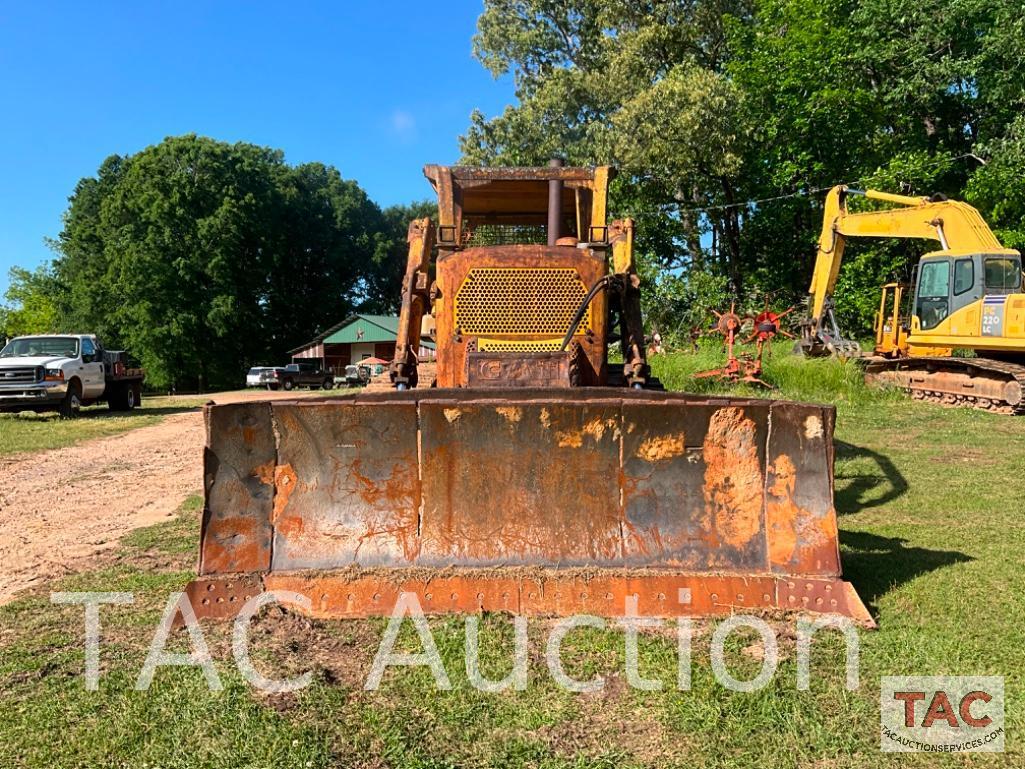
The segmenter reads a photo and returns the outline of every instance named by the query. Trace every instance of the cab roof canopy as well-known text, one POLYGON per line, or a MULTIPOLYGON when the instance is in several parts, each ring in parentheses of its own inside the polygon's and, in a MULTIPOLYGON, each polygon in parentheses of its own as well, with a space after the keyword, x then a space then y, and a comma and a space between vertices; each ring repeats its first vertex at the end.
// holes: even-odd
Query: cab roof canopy
POLYGON ((441 246, 448 241, 446 234, 456 236, 457 243, 462 241, 464 226, 472 231, 480 225, 526 225, 545 226, 548 220, 550 182, 556 182, 561 189, 560 233, 580 238, 592 224, 605 226, 608 185, 616 170, 610 166, 580 167, 547 166, 537 167, 482 167, 425 165, 424 174, 437 193, 439 209, 439 228, 450 228, 450 232, 438 231, 441 246))

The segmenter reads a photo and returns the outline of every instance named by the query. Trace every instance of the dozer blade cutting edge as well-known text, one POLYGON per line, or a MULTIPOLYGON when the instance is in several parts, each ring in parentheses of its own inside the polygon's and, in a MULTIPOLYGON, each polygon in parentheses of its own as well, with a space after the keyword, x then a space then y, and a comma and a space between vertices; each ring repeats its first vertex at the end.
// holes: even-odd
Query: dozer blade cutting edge
POLYGON ((652 617, 711 616, 740 612, 801 611, 842 615, 869 627, 874 622, 850 584, 842 580, 833 497, 833 407, 785 402, 605 388, 565 391, 434 389, 357 395, 346 398, 206 406, 205 504, 198 578, 186 589, 198 616, 227 618, 237 614, 245 600, 265 590, 293 590, 311 599, 313 616, 347 618, 390 614, 401 591, 415 593, 427 614, 496 611, 533 615, 624 615, 627 597, 636 597, 639 614, 652 617))

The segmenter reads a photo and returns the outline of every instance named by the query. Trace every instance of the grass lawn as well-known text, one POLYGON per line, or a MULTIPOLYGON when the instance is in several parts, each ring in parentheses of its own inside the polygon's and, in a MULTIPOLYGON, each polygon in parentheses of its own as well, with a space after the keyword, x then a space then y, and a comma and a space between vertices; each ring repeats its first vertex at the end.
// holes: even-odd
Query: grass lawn
MULTIPOLYGON (((776 353, 765 376, 780 385, 777 396, 834 402, 838 405, 836 491, 845 572, 879 621, 879 631, 861 633, 860 687, 845 689, 843 645, 828 633, 815 642, 811 691, 797 691, 792 625, 779 621, 781 666, 766 687, 751 694, 731 692, 714 680, 709 663, 709 637, 715 623, 704 623, 694 643, 691 690, 676 690, 676 640, 666 631, 641 635, 640 672, 665 683, 663 691, 643 692, 626 685, 622 632, 582 628, 568 635, 562 651, 567 672, 579 678, 602 674, 606 686, 596 694, 573 694, 560 688, 547 672, 542 654, 550 623, 530 624, 530 680, 526 690, 487 694, 469 687, 463 661, 464 629, 459 617, 429 622, 454 688, 439 692, 426 668, 390 670, 378 692, 362 690, 385 621, 312 621, 275 609, 254 621, 253 654, 263 672, 284 677, 312 669, 314 683, 297 694, 262 695, 245 684, 231 662, 229 627, 204 626, 225 690, 209 693, 198 670, 162 668, 147 693, 132 690, 167 596, 190 580, 195 557, 199 500, 189 500, 176 521, 136 532, 92 571, 68 578, 0 609, 0 766, 249 767, 641 766, 732 767, 1023 766, 1025 641, 1025 420, 966 410, 949 410, 862 387, 854 368, 831 361, 801 361, 776 353), (1006 747, 1004 754, 884 754, 879 751, 879 687, 881 675, 1004 675, 1007 695, 1006 747), (100 691, 83 690, 82 608, 50 605, 48 589, 130 591, 136 596, 132 607, 105 607, 100 691)), ((483 668, 499 678, 511 667, 512 629, 508 617, 487 616, 481 626, 483 668)), ((717 388, 715 382, 690 382, 688 373, 717 364, 714 351, 657 359, 656 372, 671 388, 717 388)), ((758 668, 759 646, 739 633, 727 649, 730 668, 736 677, 752 677, 758 668)), ((399 642, 413 652, 420 647, 408 621, 399 642)), ((178 633, 172 645, 185 651, 188 637, 178 633)))
POLYGON ((144 397, 141 408, 129 413, 109 411, 105 404, 84 408, 78 418, 68 420, 60 419, 56 413, 37 414, 29 412, 0 414, 0 456, 58 448, 73 445, 86 440, 119 434, 137 428, 156 424, 164 415, 190 410, 199 406, 208 399, 199 396, 195 399, 156 397, 144 397))

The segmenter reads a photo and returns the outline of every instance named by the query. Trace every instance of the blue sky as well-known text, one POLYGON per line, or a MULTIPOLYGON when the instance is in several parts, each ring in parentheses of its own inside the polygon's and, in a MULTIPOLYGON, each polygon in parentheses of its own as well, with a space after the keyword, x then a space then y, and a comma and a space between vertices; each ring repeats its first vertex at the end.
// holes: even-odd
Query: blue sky
POLYGON ((130 154, 171 135, 193 132, 226 141, 246 141, 282 149, 291 163, 319 160, 336 166, 382 206, 427 198, 432 193, 420 170, 423 164, 452 162, 458 158, 457 139, 475 106, 492 116, 513 100, 511 78, 496 81, 471 55, 471 41, 481 0, 453 0, 449 2, 242 2, 238 0, 171 3, 137 2, 13 2, 0 4, 0 295, 5 289, 10 265, 32 266, 53 256, 42 240, 59 232, 61 215, 77 179, 93 174, 108 154, 130 154))

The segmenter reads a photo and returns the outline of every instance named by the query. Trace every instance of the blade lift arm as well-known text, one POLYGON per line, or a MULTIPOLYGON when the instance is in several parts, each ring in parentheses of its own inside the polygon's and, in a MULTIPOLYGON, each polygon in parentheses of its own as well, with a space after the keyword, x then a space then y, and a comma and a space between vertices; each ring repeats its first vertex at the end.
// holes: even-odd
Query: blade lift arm
POLYGON ((609 227, 609 240, 612 251, 612 285, 619 294, 621 344, 624 363, 623 374, 628 387, 642 388, 649 377, 641 305, 640 279, 637 273, 633 255, 634 223, 632 219, 614 220, 609 227))
POLYGON ((430 261, 435 239, 435 228, 429 218, 415 219, 409 224, 407 240, 409 246, 406 271, 403 278, 399 322, 397 332, 395 355, 389 367, 390 378, 397 390, 416 388, 418 379, 417 369, 423 317, 430 311, 429 273, 430 261))
POLYGON ((614 220, 609 227, 609 241, 612 251, 612 271, 594 284, 587 293, 578 308, 562 341, 560 349, 566 351, 593 298, 602 290, 613 292, 618 299, 620 311, 620 336, 624 365, 623 370, 624 380, 628 386, 639 389, 643 387, 650 373, 647 363, 640 298, 640 281, 633 258, 633 246, 634 224, 632 219, 614 220))

